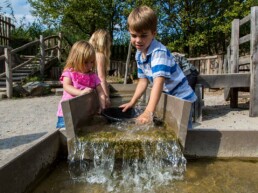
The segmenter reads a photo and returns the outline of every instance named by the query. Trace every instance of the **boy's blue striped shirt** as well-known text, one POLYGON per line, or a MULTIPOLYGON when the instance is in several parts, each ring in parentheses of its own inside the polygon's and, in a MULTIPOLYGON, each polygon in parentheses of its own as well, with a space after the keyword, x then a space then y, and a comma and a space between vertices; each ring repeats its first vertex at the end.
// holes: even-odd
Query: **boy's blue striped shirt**
POLYGON ((148 78, 151 84, 153 84, 153 80, 157 77, 161 76, 165 78, 165 82, 164 84, 163 91, 166 93, 191 102, 194 102, 197 98, 195 94, 189 85, 187 80, 185 76, 180 68, 178 64, 175 63, 173 55, 169 51, 163 44, 154 39, 150 45, 145 60, 142 59, 140 51, 137 51, 135 57, 137 62, 138 72, 138 78, 148 78))

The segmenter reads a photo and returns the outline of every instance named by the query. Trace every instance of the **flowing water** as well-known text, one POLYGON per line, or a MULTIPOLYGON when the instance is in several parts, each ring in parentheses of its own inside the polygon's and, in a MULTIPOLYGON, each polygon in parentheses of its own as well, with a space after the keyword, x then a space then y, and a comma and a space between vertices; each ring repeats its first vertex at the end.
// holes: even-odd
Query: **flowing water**
POLYGON ((105 187, 107 192, 152 192, 155 187, 163 186, 174 180, 182 180, 186 167, 186 160, 182 152, 179 144, 173 133, 170 129, 163 126, 158 126, 154 124, 139 126, 133 123, 123 122, 102 125, 100 120, 97 125, 94 120, 93 126, 89 125, 86 129, 82 129, 76 140, 76 147, 69 157, 69 172, 71 177, 74 181, 92 184, 101 184, 105 187))
MULTIPOLYGON (((187 164, 187 168, 182 178, 170 180, 167 184, 157 185, 151 191, 146 190, 141 192, 170 193, 258 193, 258 161, 224 160, 188 160, 187 164)), ((75 180, 71 178, 70 173, 69 164, 65 161, 61 161, 56 167, 37 187, 32 193, 107 193, 108 191, 106 185, 99 183, 91 183, 84 180, 75 180)), ((134 189, 130 187, 125 190, 123 190, 116 187, 113 192, 117 192, 121 193, 126 192, 135 193, 134 189)), ((119 183, 119 178, 117 181, 112 183, 119 183)))
POLYGON ((145 126, 139 126, 129 123, 107 123, 96 118, 93 123, 79 133, 74 151, 69 157, 69 161, 61 161, 57 166, 33 191, 33 193, 109 193, 137 193, 135 192, 165 193, 258 193, 258 161, 224 160, 186 160, 176 139, 171 131, 167 127, 153 125, 145 126))

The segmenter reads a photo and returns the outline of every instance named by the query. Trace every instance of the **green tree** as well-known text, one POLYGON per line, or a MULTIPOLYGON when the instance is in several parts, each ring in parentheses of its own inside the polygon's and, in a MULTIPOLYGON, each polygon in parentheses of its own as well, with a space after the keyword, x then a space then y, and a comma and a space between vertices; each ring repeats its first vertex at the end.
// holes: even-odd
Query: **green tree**
POLYGON ((220 0, 213 1, 209 0, 127 0, 125 1, 113 0, 28 0, 35 10, 33 14, 41 18, 44 24, 52 28, 62 31, 70 38, 71 42, 80 39, 88 39, 91 34, 97 29, 101 28, 108 29, 113 37, 115 44, 128 44, 129 38, 127 30, 127 18, 132 9, 140 5, 147 5, 153 8, 157 12, 159 20, 158 27, 158 34, 157 38, 170 48, 173 51, 178 51, 183 52, 191 56, 197 56, 203 54, 212 54, 225 53, 226 48, 229 44, 230 39, 231 23, 234 18, 242 18, 248 14, 251 6, 257 5, 257 0, 239 0, 241 1, 229 0, 226 1, 220 0))

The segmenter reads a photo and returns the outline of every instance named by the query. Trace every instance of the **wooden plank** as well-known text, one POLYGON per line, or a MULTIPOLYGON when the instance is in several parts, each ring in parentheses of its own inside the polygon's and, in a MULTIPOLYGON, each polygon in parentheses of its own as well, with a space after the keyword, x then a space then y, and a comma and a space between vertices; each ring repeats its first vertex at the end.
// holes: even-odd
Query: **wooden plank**
POLYGON ((251 58, 250 68, 252 73, 251 72, 250 85, 250 101, 249 116, 252 117, 257 117, 258 115, 258 83, 257 85, 258 79, 258 6, 256 6, 251 8, 251 43, 250 41, 251 46, 250 50, 251 58))
POLYGON ((240 20, 239 25, 241 26, 251 20, 249 19, 251 18, 250 15, 251 14, 248 15, 242 19, 240 20))
POLYGON ((245 87, 249 87, 250 85, 250 73, 236 73, 232 74, 228 74, 212 75, 199 75, 197 79, 197 84, 201 84, 205 87, 203 88, 224 88, 231 87, 229 88, 245 87))
POLYGON ((250 55, 245 56, 239 57, 239 66, 243 65, 250 64, 251 59, 250 55))
MULTIPOLYGON (((239 25, 239 19, 234 19, 232 23, 231 34, 231 40, 232 56, 231 73, 236 73, 238 72, 239 56, 239 30, 240 32, 239 25)), ((238 94, 237 89, 233 88, 231 92, 230 102, 230 106, 233 108, 237 108, 238 106, 238 94)))
POLYGON ((244 36, 239 39, 239 44, 242 44, 250 41, 251 35, 252 34, 248 34, 244 36))
POLYGON ((188 61, 192 61, 201 60, 214 59, 215 59, 219 56, 216 55, 214 56, 209 56, 201 57, 191 58, 187 58, 188 61))
POLYGON ((231 40, 232 56, 231 73, 237 73, 238 71, 238 66, 239 50, 239 19, 234 19, 232 23, 231 34, 231 40))

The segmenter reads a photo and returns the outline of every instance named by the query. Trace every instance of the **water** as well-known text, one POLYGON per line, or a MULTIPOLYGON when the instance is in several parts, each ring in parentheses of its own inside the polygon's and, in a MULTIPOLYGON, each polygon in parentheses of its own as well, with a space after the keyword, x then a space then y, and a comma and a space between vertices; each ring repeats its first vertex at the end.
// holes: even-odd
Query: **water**
POLYGON ((156 187, 167 185, 174 180, 182 180, 186 167, 186 160, 176 139, 172 130, 163 126, 158 126, 153 124, 141 126, 138 126, 133 123, 125 123, 99 124, 103 121, 96 120, 81 132, 76 140, 76 147, 69 157, 69 162, 68 167, 71 178, 76 182, 94 184, 100 184, 104 187, 106 192, 153 192, 156 187))
MULTIPOLYGON (((152 192, 159 193, 258 193, 258 161, 225 160, 196 160, 188 160, 187 165, 187 169, 184 173, 182 179, 175 179, 166 184, 160 186, 154 187, 152 192)), ((107 193, 107 187, 102 184, 96 183, 92 184, 88 182, 76 180, 72 179, 69 172, 69 164, 65 161, 61 161, 56 167, 32 192, 37 193, 107 193)), ((135 192, 129 188, 128 189, 120 192, 135 192)), ((118 192, 117 189, 113 192, 118 192)), ((150 192, 149 190, 144 192, 150 192)))
POLYGON ((87 128, 83 128, 79 133, 75 150, 69 157, 69 161, 61 161, 56 167, 32 192, 35 193, 108 193, 134 193, 138 192, 159 193, 232 193, 258 193, 258 161, 224 160, 186 160, 174 135, 168 128, 161 126, 156 126, 152 124, 147 126, 138 126, 128 123, 116 123, 108 124, 97 116, 87 128))

